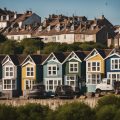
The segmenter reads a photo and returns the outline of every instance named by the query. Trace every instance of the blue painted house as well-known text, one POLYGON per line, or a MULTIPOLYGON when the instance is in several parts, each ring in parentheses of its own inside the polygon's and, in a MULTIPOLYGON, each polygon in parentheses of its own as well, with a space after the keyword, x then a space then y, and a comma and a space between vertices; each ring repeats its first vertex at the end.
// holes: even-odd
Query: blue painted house
POLYGON ((109 78, 111 82, 111 85, 113 81, 120 81, 120 50, 118 49, 113 49, 110 53, 105 59, 105 68, 106 72, 105 70, 106 76, 106 78, 109 78))
POLYGON ((43 83, 45 86, 47 92, 55 92, 56 88, 58 85, 62 85, 63 83, 63 73, 62 62, 64 61, 65 57, 66 56, 62 53, 51 53, 43 63, 42 62, 43 68, 43 83))

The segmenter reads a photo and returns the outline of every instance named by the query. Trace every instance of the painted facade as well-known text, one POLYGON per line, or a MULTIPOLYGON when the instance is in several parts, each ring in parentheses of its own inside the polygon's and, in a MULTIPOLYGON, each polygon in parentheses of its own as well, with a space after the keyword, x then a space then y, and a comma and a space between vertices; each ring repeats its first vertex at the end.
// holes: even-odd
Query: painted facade
POLYGON ((120 56, 119 52, 120 54, 120 51, 116 50, 118 49, 115 49, 111 52, 112 53, 108 55, 105 60, 106 68, 105 66, 106 70, 106 73, 105 71, 106 75, 107 76, 105 77, 110 79, 110 83, 113 84, 114 81, 120 81, 120 56))
POLYGON ((17 56, 9 55, 8 55, 3 59, 2 64, 2 90, 5 95, 10 98, 19 96, 21 91, 21 86, 20 81, 21 83, 21 76, 20 71, 21 73, 21 67, 19 65, 19 61, 17 56))
POLYGON ((64 61, 63 63, 64 79, 64 83, 65 85, 69 85, 72 86, 73 90, 75 90, 78 86, 82 92, 83 86, 83 81, 84 83, 86 82, 82 80, 84 80, 82 74, 82 72, 85 72, 83 68, 82 70, 83 63, 84 64, 81 59, 85 58, 83 57, 85 56, 79 56, 84 53, 81 52, 71 52, 68 56, 64 61))
POLYGON ((86 64, 86 80, 87 92, 95 92, 96 85, 100 83, 100 82, 104 76, 105 68, 104 60, 103 56, 101 56, 100 52, 95 49, 93 49, 89 55, 85 58, 86 64))
POLYGON ((63 54, 59 54, 51 53, 43 63, 42 62, 43 68, 43 82, 45 86, 47 92, 55 92, 55 90, 58 85, 62 85, 63 83, 63 75, 62 66, 62 62, 64 59, 62 55, 63 54))

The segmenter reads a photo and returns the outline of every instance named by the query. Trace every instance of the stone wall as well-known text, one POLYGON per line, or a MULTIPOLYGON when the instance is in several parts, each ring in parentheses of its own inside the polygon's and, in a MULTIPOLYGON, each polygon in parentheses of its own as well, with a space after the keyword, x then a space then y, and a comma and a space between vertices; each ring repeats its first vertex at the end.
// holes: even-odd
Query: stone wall
POLYGON ((41 99, 37 100, 39 99, 35 100, 37 99, 24 100, 20 99, 8 100, 0 100, 0 104, 3 104, 17 106, 24 105, 28 103, 34 103, 43 105, 47 105, 52 109, 54 110, 58 107, 64 104, 66 104, 74 102, 83 102, 87 104, 91 107, 92 107, 92 108, 96 106, 94 105, 96 105, 99 98, 88 98, 84 99, 73 99, 69 100, 59 99, 41 99))

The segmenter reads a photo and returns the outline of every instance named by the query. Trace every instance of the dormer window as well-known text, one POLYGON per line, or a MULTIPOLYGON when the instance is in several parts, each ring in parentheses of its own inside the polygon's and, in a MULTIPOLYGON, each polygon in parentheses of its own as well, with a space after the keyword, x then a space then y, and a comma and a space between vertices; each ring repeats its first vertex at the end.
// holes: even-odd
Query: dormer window
POLYGON ((74 30, 74 25, 72 25, 71 28, 71 32, 75 31, 74 30))
POLYGON ((48 33, 50 31, 51 27, 52 26, 48 26, 47 29, 48 33))
POLYGON ((42 27, 41 25, 38 29, 38 31, 42 31, 42 27))
POLYGON ((55 30, 59 32, 60 30, 60 25, 57 25, 55 28, 55 30))

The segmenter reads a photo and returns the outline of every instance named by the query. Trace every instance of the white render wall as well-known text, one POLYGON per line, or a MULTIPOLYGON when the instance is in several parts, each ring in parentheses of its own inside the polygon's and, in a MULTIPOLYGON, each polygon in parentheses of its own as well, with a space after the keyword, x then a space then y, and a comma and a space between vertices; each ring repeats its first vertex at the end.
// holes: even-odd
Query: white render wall
POLYGON ((20 41, 24 39, 25 38, 31 38, 31 34, 25 34, 23 35, 7 35, 7 38, 10 39, 20 41))
POLYGON ((61 35, 57 35, 56 38, 56 42, 64 43, 68 43, 69 44, 74 43, 75 39, 74 41, 74 34, 63 34, 61 35), (66 36, 66 37, 65 38, 65 36, 66 36))
POLYGON ((67 43, 69 44, 74 43, 75 39, 74 36, 76 35, 72 34, 63 34, 59 35, 47 36, 40 36, 38 37, 43 38, 43 42, 47 43, 50 42, 54 42, 67 43))
POLYGON ((7 22, 0 22, 0 28, 4 28, 7 27, 7 22))
POLYGON ((91 41, 96 42, 95 37, 95 35, 85 35, 85 40, 86 42, 90 42, 91 41))

